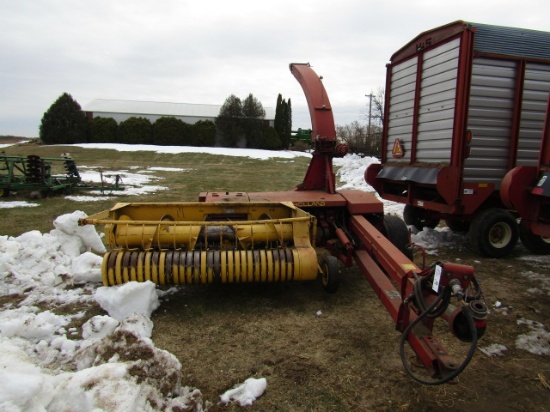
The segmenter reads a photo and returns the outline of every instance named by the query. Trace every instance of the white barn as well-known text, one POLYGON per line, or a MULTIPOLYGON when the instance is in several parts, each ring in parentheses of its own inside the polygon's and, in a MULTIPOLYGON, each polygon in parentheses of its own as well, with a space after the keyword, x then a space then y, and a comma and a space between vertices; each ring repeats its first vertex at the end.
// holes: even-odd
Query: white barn
MULTIPOLYGON (((201 120, 209 120, 214 121, 218 115, 222 106, 218 105, 178 103, 124 100, 98 99, 92 101, 83 108, 89 121, 95 117, 112 118, 119 123, 131 117, 141 117, 149 119, 152 123, 161 117, 170 116, 180 119, 189 124, 193 124, 201 120)), ((269 122, 269 126, 274 126, 275 110, 274 108, 263 107, 266 113, 265 120, 269 122)))

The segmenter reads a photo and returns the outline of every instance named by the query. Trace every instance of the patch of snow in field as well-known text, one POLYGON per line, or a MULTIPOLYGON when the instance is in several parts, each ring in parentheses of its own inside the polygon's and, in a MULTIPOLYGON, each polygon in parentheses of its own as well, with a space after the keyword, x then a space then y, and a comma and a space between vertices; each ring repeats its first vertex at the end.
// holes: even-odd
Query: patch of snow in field
POLYGON ((526 326, 530 330, 528 333, 520 335, 516 338, 516 347, 537 355, 550 355, 550 333, 547 331, 542 323, 536 321, 523 319, 518 319, 517 324, 521 326, 526 326))
POLYGON ((74 146, 85 148, 98 149, 108 149, 123 152, 149 151, 162 154, 200 153, 215 155, 246 157, 257 159, 266 160, 272 158, 284 158, 291 159, 297 157, 311 157, 311 154, 302 152, 292 151, 275 151, 256 149, 233 148, 219 147, 204 147, 182 146, 159 146, 151 145, 102 143, 84 143, 82 144, 74 144, 74 146))
POLYGON ((34 207, 41 206, 37 203, 35 203, 23 201, 8 201, 0 200, 0 209, 22 208, 25 207, 34 207))

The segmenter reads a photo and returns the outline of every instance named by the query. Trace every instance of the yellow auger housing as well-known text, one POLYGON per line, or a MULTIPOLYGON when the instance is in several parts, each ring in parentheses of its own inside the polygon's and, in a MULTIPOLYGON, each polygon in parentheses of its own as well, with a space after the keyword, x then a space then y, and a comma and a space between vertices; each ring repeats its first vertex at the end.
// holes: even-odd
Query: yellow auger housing
POLYGON ((80 220, 80 224, 105 225, 106 242, 111 250, 105 254, 102 266, 103 283, 108 286, 134 281, 142 282, 149 280, 161 285, 258 282, 277 282, 311 280, 316 279, 318 272, 317 256, 314 247, 316 224, 315 217, 296 207, 291 202, 275 203, 201 203, 118 203, 113 208, 80 220))

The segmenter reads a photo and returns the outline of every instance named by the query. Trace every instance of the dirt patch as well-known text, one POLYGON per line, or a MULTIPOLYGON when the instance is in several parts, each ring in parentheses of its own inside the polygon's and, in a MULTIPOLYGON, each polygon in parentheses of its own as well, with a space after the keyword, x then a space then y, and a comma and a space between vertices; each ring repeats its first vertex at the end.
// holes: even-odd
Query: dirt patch
MULTIPOLYGON (((153 339, 156 345, 173 353, 183 363, 184 383, 201 389, 205 399, 215 403, 209 410, 241 410, 236 405, 217 405, 220 394, 249 377, 265 377, 268 383, 266 393, 246 410, 270 411, 488 411, 547 411, 550 391, 543 383, 550 381, 550 356, 533 354, 516 346, 517 337, 530 333, 530 320, 550 331, 550 284, 545 278, 549 260, 524 260, 526 253, 519 247, 519 253, 510 258, 498 260, 480 258, 465 248, 441 250, 428 261, 447 260, 474 266, 491 312, 487 332, 479 343, 479 347, 507 347, 499 355, 489 356, 478 350, 469 366, 456 383, 433 387, 417 384, 404 372, 399 355, 398 344, 400 335, 395 329, 391 319, 357 268, 343 269, 340 290, 334 295, 325 294, 319 283, 271 284, 185 287, 165 301, 152 317, 155 325, 153 339)), ((459 360, 467 353, 468 345, 457 342, 442 324, 435 334, 459 360)))

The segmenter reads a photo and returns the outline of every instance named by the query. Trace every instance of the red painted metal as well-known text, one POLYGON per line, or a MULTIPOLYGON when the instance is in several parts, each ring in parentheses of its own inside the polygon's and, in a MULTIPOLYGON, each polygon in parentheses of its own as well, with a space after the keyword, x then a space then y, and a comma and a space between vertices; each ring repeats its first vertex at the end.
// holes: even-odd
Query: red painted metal
POLYGON ((550 170, 550 92, 547 106, 545 118, 545 122, 543 130, 543 134, 539 159, 538 170, 539 173, 544 170, 550 170))
MULTIPOLYGON (((392 318, 396 325, 396 329, 402 332, 420 315, 406 303, 406 299, 413 294, 414 283, 419 279, 433 274, 433 268, 421 270, 405 256, 370 223, 362 216, 351 216, 351 228, 362 244, 361 249, 355 252, 355 260, 373 289, 392 318)), ((432 335, 433 319, 426 318, 421 322, 413 327, 407 336, 407 341, 415 353, 418 359, 432 376, 444 377, 454 372, 459 363, 454 357, 450 356, 441 343, 432 335)), ((445 262, 440 263, 442 274, 439 287, 449 287, 451 280, 458 280, 465 291, 475 277, 473 267, 445 262)), ((429 291, 423 291, 423 298, 429 306, 437 297, 429 291)))
MULTIPOLYGON (((250 193, 240 192, 224 192, 200 193, 199 201, 279 202, 288 201, 316 216, 317 220, 317 232, 326 242, 325 247, 348 266, 355 261, 401 332, 420 316, 420 310, 408 301, 418 280, 433 275, 433 268, 420 269, 387 238, 380 231, 383 226, 383 204, 371 193, 354 190, 335 191, 335 178, 332 172, 332 157, 346 152, 334 144, 336 137, 330 104, 320 79, 307 64, 291 64, 290 69, 302 86, 308 102, 312 121, 315 150, 303 183, 295 191, 250 193)), ((441 344, 432 334, 434 318, 426 317, 411 329, 406 338, 419 359, 433 377, 448 377, 456 368, 457 363, 446 351, 441 344)), ((472 267, 458 265, 442 264, 444 273, 449 275, 441 281, 444 287, 452 279, 458 279, 465 290, 474 276, 472 267)), ((424 300, 428 305, 437 298, 430 290, 422 291, 424 300)))
POLYGON ((550 94, 549 94, 541 143, 539 162, 537 166, 519 166, 512 169, 506 174, 502 182, 500 193, 501 201, 508 207, 517 211, 520 216, 523 223, 528 225, 529 228, 534 234, 545 237, 550 237, 550 199, 544 195, 544 189, 541 187, 537 187, 537 183, 550 168, 550 94))
POLYGON ((312 127, 312 141, 314 148, 313 156, 303 182, 295 189, 299 191, 318 190, 323 190, 331 194, 335 193, 335 178, 332 165, 332 157, 345 155, 348 151, 342 146, 336 147, 336 133, 331 105, 326 91, 319 76, 312 70, 310 64, 291 63, 290 70, 302 87, 308 104, 312 127))
MULTIPOLYGON (((387 151, 388 143, 388 138, 387 133, 382 133, 381 152, 381 162, 385 164, 388 160, 388 149, 387 151)), ((391 86, 391 65, 387 64, 386 67, 386 78, 385 91, 390 90, 391 86)), ((389 99, 384 99, 384 113, 389 113, 390 102, 389 99)), ((383 130, 388 130, 389 120, 389 116, 384 116, 383 121, 383 130)))
POLYGON ((536 201, 527 188, 534 186, 538 175, 537 168, 533 166, 519 166, 509 171, 505 176, 502 182, 500 192, 501 199, 504 205, 511 209, 516 210, 522 218, 530 220, 534 218, 536 201))
POLYGON ((420 273, 420 269, 409 259, 363 216, 353 215, 350 220, 350 226, 353 233, 360 237, 362 241, 362 249, 366 250, 379 264, 393 281, 401 283, 404 278, 412 276, 415 273, 420 273))
MULTIPOLYGON (((468 104, 471 85, 471 80, 473 56, 473 48, 475 29, 471 27, 465 27, 464 31, 461 33, 460 52, 457 77, 457 84, 460 85, 457 90, 453 132, 453 136, 457 136, 452 141, 451 165, 457 168, 457 172, 462 169, 465 159, 465 152, 466 150, 465 143, 467 131, 466 126, 466 122, 468 110, 468 104)), ((460 197, 460 183, 452 182, 453 192, 456 198, 460 197)))
MULTIPOLYGON (((474 23, 470 24, 462 21, 458 21, 421 33, 391 56, 391 63, 387 65, 385 111, 382 145, 381 167, 371 165, 365 176, 368 183, 373 186, 382 198, 422 208, 435 219, 458 219, 470 222, 481 209, 488 207, 503 207, 499 194, 500 182, 486 181, 481 178, 476 181, 464 181, 464 169, 471 146, 467 140, 470 96, 474 58, 480 57, 498 59, 505 58, 476 48, 474 42, 475 32, 481 32, 474 23), (419 117, 418 108, 420 97, 420 82, 424 55, 445 43, 460 39, 454 111, 454 123, 452 128, 451 153, 449 159, 442 164, 418 163, 416 149, 432 141, 419 141, 418 126, 419 117), (406 156, 402 159, 395 158, 391 152, 393 142, 389 120, 393 114, 391 102, 396 100, 391 94, 392 86, 392 68, 411 59, 418 59, 412 111, 412 129, 406 139, 406 156), (414 179, 408 180, 407 171, 413 168, 426 168, 426 176, 438 171, 436 184, 423 182, 420 173, 414 179), (395 173, 378 178, 378 174, 385 166, 403 170, 402 178, 395 173)), ((527 64, 538 60, 528 57, 505 56, 506 60, 513 62, 517 65, 514 93, 514 103, 511 115, 511 137, 506 161, 508 169, 516 167, 519 143, 521 113, 527 64)), ((541 156, 546 152, 546 159, 539 162, 550 167, 550 149, 541 148, 541 156)))
POLYGON ((314 72, 309 63, 304 64, 292 63, 290 66, 290 70, 302 87, 308 104, 312 126, 312 139, 316 141, 325 141, 336 142, 336 134, 331 105, 326 91, 322 83, 322 77, 320 77, 314 72))
POLYGON ((509 170, 516 166, 517 156, 517 152, 519 144, 519 140, 522 105, 523 100, 522 98, 524 91, 524 85, 526 62, 524 61, 518 61, 516 70, 517 74, 516 79, 515 92, 512 119, 510 138, 510 146, 508 162, 508 168, 509 170))

